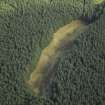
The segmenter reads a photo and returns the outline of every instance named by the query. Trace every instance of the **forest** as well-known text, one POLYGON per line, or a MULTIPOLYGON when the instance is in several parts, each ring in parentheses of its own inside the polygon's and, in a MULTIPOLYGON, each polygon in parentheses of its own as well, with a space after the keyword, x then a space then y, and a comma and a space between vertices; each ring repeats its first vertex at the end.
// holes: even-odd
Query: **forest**
POLYGON ((105 105, 105 32, 104 34, 105 28, 105 4, 102 2, 105 0, 0 0, 0 105, 105 105), (61 27, 67 24, 76 19, 81 19, 89 23, 87 30, 81 33, 76 33, 81 35, 77 38, 74 42, 70 43, 62 49, 62 52, 56 61, 54 67, 53 66, 54 71, 53 75, 49 83, 48 83, 41 96, 35 96, 29 88, 25 83, 25 80, 28 79, 30 74, 36 66, 42 51, 49 43, 52 39, 52 34, 58 30, 61 27))

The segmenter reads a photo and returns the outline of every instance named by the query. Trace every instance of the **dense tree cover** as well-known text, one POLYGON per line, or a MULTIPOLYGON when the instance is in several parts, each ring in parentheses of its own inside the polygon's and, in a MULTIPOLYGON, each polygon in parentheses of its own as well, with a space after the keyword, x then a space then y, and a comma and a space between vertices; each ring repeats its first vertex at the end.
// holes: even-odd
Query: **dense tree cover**
MULTIPOLYGON (((52 79, 49 85, 45 90, 43 97, 35 96, 33 95, 25 84, 24 80, 33 69, 38 59, 43 48, 47 46, 52 37, 52 33, 53 33, 60 27, 75 19, 77 19, 83 15, 88 16, 86 17, 91 17, 95 9, 95 6, 92 0, 85 0, 84 4, 84 0, 14 0, 1 0, 0 3, 0 105, 61 105, 104 105, 105 101, 105 36, 104 32, 105 26, 104 21, 105 23, 105 9, 100 18, 93 23, 89 25, 88 30, 82 33, 78 39, 71 45, 71 43, 66 47, 62 50, 62 54, 60 55, 54 68, 54 74, 52 79)), ((98 10, 95 15, 97 15, 101 10, 101 8, 99 12, 98 10)))

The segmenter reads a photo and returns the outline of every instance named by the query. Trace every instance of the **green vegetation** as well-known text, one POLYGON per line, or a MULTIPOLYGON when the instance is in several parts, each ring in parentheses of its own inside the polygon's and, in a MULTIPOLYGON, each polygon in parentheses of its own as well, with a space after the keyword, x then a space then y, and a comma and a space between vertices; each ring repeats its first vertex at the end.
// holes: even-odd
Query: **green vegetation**
POLYGON ((95 5, 96 4, 99 4, 103 2, 105 2, 105 0, 94 0, 95 5))
POLYGON ((13 8, 8 4, 4 2, 0 2, 0 13, 3 13, 6 12, 4 13, 14 11, 14 8, 13 8))
MULTIPOLYGON (((96 7, 92 1, 93 0, 85 0, 85 6, 84 4, 84 0, 26 0, 1 0, 0 3, 0 105, 61 105, 104 105, 105 101, 105 42, 105 36, 104 32, 105 26, 105 8, 103 13, 100 18, 93 23, 89 25, 88 31, 82 33, 78 39, 71 45, 64 46, 62 53, 56 63, 54 67, 54 71, 55 71, 50 84, 48 84, 48 88, 45 89, 43 97, 37 97, 33 95, 25 84, 24 80, 25 76, 31 73, 37 61, 40 56, 42 49, 46 47, 52 38, 52 33, 54 33, 58 28, 71 21, 77 19, 82 15, 86 15, 87 17, 91 17, 96 7)), ((100 5, 100 11, 95 12, 96 17, 102 9, 100 5)))

